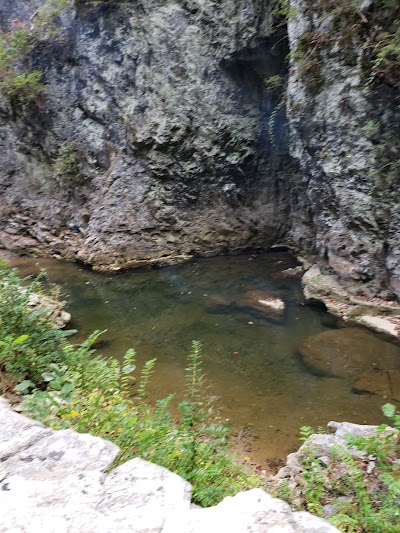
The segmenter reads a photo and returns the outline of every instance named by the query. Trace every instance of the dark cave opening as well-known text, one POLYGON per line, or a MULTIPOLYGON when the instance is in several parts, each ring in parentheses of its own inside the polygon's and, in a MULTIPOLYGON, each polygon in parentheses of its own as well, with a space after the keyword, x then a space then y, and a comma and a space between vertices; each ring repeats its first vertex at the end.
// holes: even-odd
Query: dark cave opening
POLYGON ((245 48, 220 61, 220 67, 225 74, 236 86, 238 100, 244 100, 251 103, 258 110, 259 126, 257 144, 263 156, 267 158, 271 165, 276 169, 280 167, 283 160, 289 158, 288 141, 288 133, 286 111, 286 90, 288 74, 288 62, 289 46, 286 27, 285 31, 281 30, 256 46, 245 48))

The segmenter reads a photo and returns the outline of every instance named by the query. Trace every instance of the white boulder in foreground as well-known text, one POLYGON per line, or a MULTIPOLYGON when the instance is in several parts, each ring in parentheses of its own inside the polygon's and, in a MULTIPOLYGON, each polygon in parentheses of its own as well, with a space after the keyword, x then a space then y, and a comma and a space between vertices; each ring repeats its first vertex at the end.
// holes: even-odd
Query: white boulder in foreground
POLYGON ((138 458, 126 462, 109 473, 104 473, 118 454, 118 448, 110 442, 87 434, 80 434, 71 430, 53 431, 34 421, 12 411, 6 401, 0 398, 0 532, 25 533, 207 533, 246 533, 333 533, 339 531, 325 521, 305 512, 292 512, 287 504, 257 488, 223 500, 219 505, 208 509, 190 508, 191 485, 166 469, 138 458))

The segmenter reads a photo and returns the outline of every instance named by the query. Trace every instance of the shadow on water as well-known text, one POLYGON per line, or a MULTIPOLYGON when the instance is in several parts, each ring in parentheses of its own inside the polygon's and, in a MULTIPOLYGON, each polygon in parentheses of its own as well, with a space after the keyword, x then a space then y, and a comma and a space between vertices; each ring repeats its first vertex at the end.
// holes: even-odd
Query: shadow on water
POLYGON ((330 322, 323 310, 304 305, 299 281, 280 279, 279 272, 296 265, 295 260, 283 251, 256 255, 200 259, 183 266, 133 271, 115 275, 99 274, 72 264, 54 261, 21 258, 12 262, 25 274, 35 272, 35 262, 45 268, 51 281, 60 284, 67 297, 67 308, 73 315, 73 327, 79 330, 78 341, 96 329, 107 330, 99 349, 104 355, 120 357, 130 346, 135 348, 139 365, 150 358, 157 357, 157 367, 149 392, 151 401, 175 391, 178 397, 182 393, 187 353, 194 338, 203 344, 204 370, 207 375, 210 394, 215 396, 223 418, 228 419, 238 439, 237 449, 253 461, 261 465, 281 459, 298 446, 298 428, 302 425, 324 425, 330 420, 347 420, 360 423, 382 423, 380 407, 386 400, 380 396, 352 394, 352 384, 348 378, 320 377, 312 374, 298 357, 297 346, 305 337, 333 330, 334 322, 330 322), (286 313, 283 323, 270 321, 244 310, 238 304, 246 291, 262 291, 285 300, 286 313), (210 308, 210 296, 231 302, 228 308, 210 308))

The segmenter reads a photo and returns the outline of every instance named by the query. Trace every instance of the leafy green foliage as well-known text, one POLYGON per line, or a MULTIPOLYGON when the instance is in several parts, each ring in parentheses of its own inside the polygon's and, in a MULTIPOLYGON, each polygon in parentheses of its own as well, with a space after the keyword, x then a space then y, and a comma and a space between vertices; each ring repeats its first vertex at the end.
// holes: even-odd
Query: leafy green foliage
POLYGON ((34 100, 40 94, 44 87, 41 82, 42 74, 39 70, 35 70, 28 72, 19 72, 15 65, 22 55, 26 53, 30 49, 31 43, 28 32, 20 30, 7 39, 3 36, 0 36, 0 92, 9 101, 15 101, 21 104, 27 102, 34 100))
POLYGON ((397 10, 393 4, 389 12, 396 13, 398 18, 393 17, 389 22, 386 17, 384 22, 382 22, 371 44, 371 70, 370 81, 374 81, 378 80, 393 86, 399 87, 400 81, 400 8, 397 3, 397 10))
POLYGON ((42 380, 42 373, 46 371, 49 363, 60 363, 65 360, 66 338, 74 332, 63 331, 56 327, 49 317, 49 309, 40 308, 30 305, 32 296, 40 292, 45 299, 39 279, 28 285, 21 286, 21 282, 15 271, 10 270, 4 262, 0 261, 0 336, 1 344, 0 361, 5 371, 18 381, 22 379, 29 379, 39 384, 42 380))
POLYGON ((61 185, 70 184, 75 184, 81 179, 80 164, 80 160, 77 141, 73 140, 70 140, 59 147, 57 155, 53 162, 52 168, 56 177, 61 185))
POLYGON ((280 75, 272 75, 267 78, 264 81, 267 90, 275 92, 281 90, 283 85, 283 77, 280 75))
POLYGON ((272 10, 272 15, 280 18, 284 21, 287 22, 288 19, 295 17, 298 11, 295 7, 292 6, 290 0, 278 0, 275 2, 275 6, 272 10))
POLYGON ((9 99, 15 99, 20 103, 28 102, 35 99, 44 88, 44 86, 41 82, 42 72, 38 70, 31 71, 33 72, 16 74, 9 79, 6 84, 2 84, 2 89, 9 99))
MULTIPOLYGON (((398 475, 400 471, 396 467, 392 469, 384 461, 380 463, 378 472, 373 474, 378 477, 379 483, 372 489, 368 473, 364 468, 364 464, 353 458, 349 451, 337 445, 333 450, 336 461, 345 467, 345 472, 332 488, 340 499, 335 501, 338 511, 330 520, 343 531, 362 531, 374 533, 395 533, 399 531, 400 507, 400 491, 394 491, 388 486, 394 482, 393 474, 398 475), (390 477, 390 482, 386 476, 390 477)), ((383 457, 381 443, 376 441, 376 452, 383 457)), ((360 449, 367 451, 360 442, 360 449)))
POLYGON ((376 0, 373 10, 367 6, 361 7, 359 1, 343 2, 336 0, 320 0, 316 2, 308 0, 308 7, 306 11, 311 22, 316 16, 324 21, 323 29, 314 30, 314 24, 310 22, 310 26, 299 38, 297 47, 292 53, 299 65, 299 75, 307 85, 311 84, 311 88, 315 88, 322 81, 321 74, 324 58, 335 45, 339 44, 340 48, 348 63, 360 62, 366 72, 367 83, 383 82, 393 86, 399 86, 400 72, 400 6, 398 2, 390 0, 376 0), (362 58, 357 58, 357 54, 361 54, 362 58))
POLYGON ((68 4, 70 0, 48 0, 33 14, 32 23, 29 29, 18 29, 10 34, 0 34, 0 92, 11 104, 24 104, 35 100, 46 88, 42 82, 43 73, 38 69, 31 69, 22 66, 29 55, 41 39, 57 37, 60 31, 60 26, 55 22, 68 4))
MULTIPOLYGON (((181 413, 180 421, 175 421, 169 409, 173 395, 158 401, 151 407, 145 400, 147 389, 155 364, 155 360, 148 361, 142 369, 136 390, 132 390, 135 379, 131 373, 135 368, 133 350, 128 351, 120 363, 115 358, 106 359, 99 357, 89 358, 82 348, 78 359, 74 351, 74 365, 68 357, 65 367, 55 364, 49 365, 49 370, 41 376, 48 384, 46 390, 36 388, 25 396, 23 406, 29 414, 56 429, 72 428, 81 432, 88 432, 113 441, 121 448, 119 462, 138 456, 166 467, 184 477, 194 485, 193 496, 195 502, 204 506, 215 504, 227 495, 232 495, 242 489, 260 485, 260 480, 246 472, 243 467, 235 462, 227 450, 227 429, 210 418, 212 413, 210 402, 203 395, 203 379, 199 371, 201 365, 199 343, 194 342, 187 370, 187 396, 178 406, 181 413)), ((25 381, 15 388, 21 392, 28 392, 33 384, 25 381)))

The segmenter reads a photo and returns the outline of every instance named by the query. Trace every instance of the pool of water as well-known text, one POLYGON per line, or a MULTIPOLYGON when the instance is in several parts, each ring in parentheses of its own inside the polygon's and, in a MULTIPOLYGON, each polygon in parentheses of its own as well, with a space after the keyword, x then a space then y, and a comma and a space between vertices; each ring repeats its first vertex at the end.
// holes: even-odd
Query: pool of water
POLYGON ((299 281, 279 280, 279 271, 297 264, 288 253, 276 252, 256 255, 199 259, 182 266, 134 271, 111 275, 96 273, 75 264, 46 259, 19 258, 12 261, 24 275, 34 273, 40 265, 47 270, 49 280, 61 286, 73 319, 71 326, 79 330, 78 340, 86 336, 95 329, 108 329, 103 337, 108 343, 100 351, 105 355, 119 357, 130 347, 136 348, 138 365, 153 357, 157 357, 157 367, 149 392, 150 401, 174 392, 179 397, 183 390, 186 356, 194 338, 203 344, 204 369, 210 393, 214 396, 223 418, 228 420, 236 439, 234 443, 239 454, 251 462, 266 467, 281 459, 298 447, 298 428, 302 425, 323 426, 330 420, 346 420, 361 423, 379 423, 383 421, 380 410, 383 399, 378 396, 355 395, 351 391, 351 384, 346 378, 316 377, 301 362, 296 347, 303 338, 329 329, 329 317, 321 310, 304 305, 299 281), (210 307, 210 297, 219 296, 239 303, 246 291, 265 291, 285 300, 287 312, 283 323, 274 323, 235 306, 221 312, 210 307))

